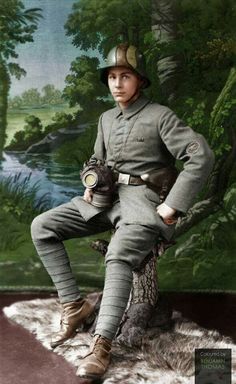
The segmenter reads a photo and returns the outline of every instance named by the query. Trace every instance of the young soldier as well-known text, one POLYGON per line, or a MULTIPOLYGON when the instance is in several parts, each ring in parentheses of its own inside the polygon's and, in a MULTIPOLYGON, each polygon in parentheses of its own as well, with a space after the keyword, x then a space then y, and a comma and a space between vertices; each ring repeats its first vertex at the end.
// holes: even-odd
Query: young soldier
POLYGON ((94 310, 87 300, 81 298, 76 282, 72 274, 68 258, 62 241, 67 239, 95 234, 113 228, 115 232, 110 242, 106 256, 106 274, 103 295, 92 347, 90 352, 81 362, 77 372, 79 376, 96 379, 101 377, 107 369, 110 359, 111 342, 115 336, 127 304, 132 284, 132 272, 143 260, 156 244, 160 235, 168 239, 172 237, 176 220, 176 214, 186 212, 192 204, 195 197, 205 183, 213 165, 213 155, 204 138, 187 126, 168 108, 157 103, 152 103, 142 94, 142 90, 151 84, 144 71, 143 57, 133 45, 121 44, 112 49, 108 55, 106 65, 101 71, 101 81, 107 85, 116 103, 116 107, 102 114, 99 121, 97 137, 93 156, 82 174, 84 184, 88 185, 83 197, 75 197, 69 202, 40 215, 32 222, 32 237, 37 250, 58 291, 59 297, 63 310, 60 331, 52 341, 52 347, 55 347, 74 335, 76 329, 94 310), (173 166, 176 159, 183 160, 184 166, 164 200, 160 201, 160 194, 149 187, 155 183, 155 172, 173 166), (100 187, 98 178, 102 179, 100 187))

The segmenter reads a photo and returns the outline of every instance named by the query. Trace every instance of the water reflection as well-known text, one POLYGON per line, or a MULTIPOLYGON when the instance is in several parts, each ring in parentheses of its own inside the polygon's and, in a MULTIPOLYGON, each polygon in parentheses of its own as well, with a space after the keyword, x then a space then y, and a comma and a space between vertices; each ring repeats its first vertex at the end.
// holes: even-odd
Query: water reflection
POLYGON ((0 176, 6 178, 10 176, 14 177, 15 175, 20 174, 19 181, 30 175, 29 183, 28 185, 30 189, 36 182, 39 183, 39 188, 36 197, 40 198, 46 194, 48 194, 51 207, 55 206, 68 201, 73 197, 77 195, 81 195, 83 192, 83 187, 80 178, 79 169, 74 166, 62 165, 55 162, 51 154, 27 154, 19 152, 3 152, 3 160, 1 161, 0 176))

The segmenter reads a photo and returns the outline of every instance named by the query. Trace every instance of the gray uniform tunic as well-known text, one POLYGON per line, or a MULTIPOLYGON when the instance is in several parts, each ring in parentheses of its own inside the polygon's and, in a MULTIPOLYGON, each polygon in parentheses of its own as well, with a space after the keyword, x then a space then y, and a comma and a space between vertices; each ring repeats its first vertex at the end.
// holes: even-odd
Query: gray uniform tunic
MULTIPOLYGON (((153 103, 141 95, 135 102, 122 111, 118 106, 102 114, 99 121, 97 138, 95 144, 94 157, 103 160, 119 172, 136 176, 173 164, 176 159, 184 161, 184 166, 165 201, 168 206, 185 213, 193 203, 197 194, 204 185, 213 166, 214 158, 213 153, 202 135, 198 134, 180 120, 168 107, 153 103)), ((166 238, 170 238, 173 233, 173 229, 163 223, 156 212, 156 207, 159 203, 159 196, 145 185, 136 186, 130 185, 118 185, 119 204, 115 204, 107 213, 109 217, 116 216, 116 211, 120 209, 123 222, 127 224, 139 224, 154 227, 158 227, 166 238)), ((86 203, 81 197, 75 197, 73 201, 86 221, 103 210, 86 203)))

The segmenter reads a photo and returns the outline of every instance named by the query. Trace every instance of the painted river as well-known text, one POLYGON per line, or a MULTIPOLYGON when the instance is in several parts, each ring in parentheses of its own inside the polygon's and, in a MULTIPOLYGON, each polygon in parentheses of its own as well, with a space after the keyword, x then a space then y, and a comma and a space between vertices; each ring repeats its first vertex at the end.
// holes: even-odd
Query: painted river
POLYGON ((0 166, 0 178, 5 178, 18 176, 18 181, 19 183, 29 176, 28 188, 33 187, 37 182, 38 188, 36 196, 39 199, 47 194, 47 198, 51 207, 53 207, 68 201, 73 197, 77 195, 81 195, 83 192, 83 186, 80 180, 80 171, 76 166, 62 165, 55 162, 51 154, 29 154, 25 155, 24 153, 16 152, 3 152, 3 159, 0 166))

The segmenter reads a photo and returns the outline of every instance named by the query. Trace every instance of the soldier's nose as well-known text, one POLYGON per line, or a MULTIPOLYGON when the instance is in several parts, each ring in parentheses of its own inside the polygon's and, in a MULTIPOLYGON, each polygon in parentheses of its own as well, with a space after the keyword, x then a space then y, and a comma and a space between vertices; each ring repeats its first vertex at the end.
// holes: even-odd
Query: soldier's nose
POLYGON ((115 83, 115 87, 118 88, 121 86, 121 82, 119 78, 116 78, 115 83))

